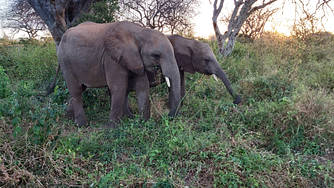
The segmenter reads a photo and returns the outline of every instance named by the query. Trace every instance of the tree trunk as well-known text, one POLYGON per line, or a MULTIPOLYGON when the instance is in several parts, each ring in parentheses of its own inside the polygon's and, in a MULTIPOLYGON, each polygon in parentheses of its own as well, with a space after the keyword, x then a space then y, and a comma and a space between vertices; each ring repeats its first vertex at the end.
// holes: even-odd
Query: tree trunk
POLYGON ((235 42, 238 34, 243 24, 252 12, 257 11, 255 10, 261 9, 278 0, 269 0, 267 1, 263 0, 261 5, 253 7, 252 7, 255 2, 257 2, 257 0, 234 0, 235 7, 230 18, 228 26, 228 30, 223 34, 222 35, 217 24, 217 20, 220 13, 223 7, 224 1, 225 0, 220 0, 218 8, 217 6, 218 0, 214 0, 214 8, 213 15, 212 19, 216 37, 219 48, 219 52, 224 56, 226 56, 230 55, 234 47, 235 42))
POLYGON ((27 0, 28 2, 42 19, 47 26, 58 48, 62 36, 67 29, 72 26, 74 22, 78 19, 81 14, 87 12, 93 0, 27 0))

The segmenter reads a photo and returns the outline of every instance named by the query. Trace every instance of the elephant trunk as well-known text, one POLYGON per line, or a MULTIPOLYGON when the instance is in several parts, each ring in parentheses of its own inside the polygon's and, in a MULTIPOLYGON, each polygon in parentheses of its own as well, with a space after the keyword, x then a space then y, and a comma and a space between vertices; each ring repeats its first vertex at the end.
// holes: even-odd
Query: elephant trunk
POLYGON ((170 90, 169 97, 170 111, 168 115, 172 117, 176 116, 178 111, 179 105, 181 101, 181 83, 179 71, 178 67, 176 63, 176 60, 171 60, 169 64, 165 63, 161 64, 162 74, 163 72, 164 77, 167 77, 170 81, 170 90))
POLYGON ((239 104, 241 101, 241 99, 239 95, 235 94, 235 93, 232 88, 231 85, 231 84, 226 75, 224 71, 219 67, 219 68, 215 69, 217 70, 216 73, 214 73, 216 76, 222 80, 225 86, 230 94, 234 99, 233 103, 235 104, 239 104))

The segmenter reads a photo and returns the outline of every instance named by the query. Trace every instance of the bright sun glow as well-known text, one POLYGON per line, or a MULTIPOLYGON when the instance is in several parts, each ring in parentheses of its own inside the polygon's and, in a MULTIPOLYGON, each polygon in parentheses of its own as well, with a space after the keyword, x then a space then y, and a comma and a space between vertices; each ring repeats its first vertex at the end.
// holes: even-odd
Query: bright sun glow
POLYGON ((194 33, 196 37, 203 37, 207 38, 210 36, 214 35, 214 32, 212 22, 212 16, 213 6, 214 5, 210 4, 209 0, 201 0, 200 2, 198 15, 197 15, 193 21, 194 25, 194 33))
MULTIPOLYGON (((200 0, 199 8, 198 11, 198 15, 193 19, 194 27, 194 33, 196 37, 202 37, 207 38, 214 35, 214 32, 212 24, 212 18, 213 8, 212 1, 206 0, 200 0)), ((279 11, 274 15, 274 19, 271 20, 266 24, 265 29, 267 31, 272 31, 281 33, 285 35, 290 35, 295 16, 295 10, 291 4, 286 4, 283 11, 279 11)), ((334 24, 329 24, 332 19, 333 15, 332 13, 329 13, 330 17, 325 18, 324 21, 325 30, 334 33, 334 24)), ((222 11, 231 11, 231 8, 233 8, 233 2, 227 0, 222 11)), ((226 26, 222 23, 220 23, 220 29, 223 34, 226 26)), ((276 8, 282 8, 282 4, 276 4, 276 8)))

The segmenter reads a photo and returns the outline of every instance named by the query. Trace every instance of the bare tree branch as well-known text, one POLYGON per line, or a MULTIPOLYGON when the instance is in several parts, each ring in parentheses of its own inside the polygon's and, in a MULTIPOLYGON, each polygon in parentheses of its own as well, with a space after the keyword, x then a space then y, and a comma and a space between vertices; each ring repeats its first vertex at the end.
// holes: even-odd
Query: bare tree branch
POLYGON ((278 0, 272 0, 268 2, 263 2, 263 4, 258 6, 256 6, 251 9, 251 13, 260 9, 262 9, 267 6, 277 1, 278 0))
POLYGON ((295 7, 296 15, 294 24, 292 30, 292 34, 296 37, 300 39, 304 40, 309 36, 318 32, 319 32, 325 27, 323 21, 327 20, 329 11, 330 11, 330 13, 334 14, 333 8, 332 8, 334 5, 332 0, 318 0, 317 2, 310 0, 291 0, 295 7))
POLYGON ((42 31, 46 29, 46 26, 43 21, 38 15, 26 1, 19 1, 17 0, 13 2, 12 1, 4 27, 9 28, 15 33, 21 31, 25 32, 28 36, 30 38, 35 38, 37 35, 38 31, 42 31))
POLYGON ((172 33, 177 32, 181 33, 185 30, 191 26, 190 20, 195 14, 195 9, 194 9, 197 4, 198 0, 120 0, 121 14, 123 19, 130 20, 143 26, 148 27, 152 29, 156 29, 160 31, 168 31, 172 33))
POLYGON ((259 0, 234 0, 234 8, 228 23, 228 28, 226 32, 222 35, 217 24, 217 19, 222 9, 225 0, 215 0, 213 6, 214 10, 213 11, 213 15, 212 19, 213 21, 213 25, 215 32, 220 53, 225 56, 229 55, 233 50, 236 38, 242 26, 246 20, 253 12, 261 9, 268 6, 278 0, 262 0, 262 4, 255 6, 255 4, 259 0), (217 9, 217 7, 219 1, 219 5, 217 9))
MULTIPOLYGON (((252 39, 258 38, 262 36, 264 29, 264 27, 267 22, 272 15, 278 11, 278 8, 273 9, 269 8, 263 8, 252 12, 245 21, 242 26, 239 32, 243 37, 246 37, 252 39)), ((227 16, 229 17, 224 17, 222 20, 225 24, 229 24, 231 16, 227 16)))
MULTIPOLYGON (((217 40, 218 46, 220 47, 224 45, 223 40, 224 42, 223 35, 221 33, 217 23, 217 19, 219 15, 220 14, 223 7, 224 1, 225 0, 221 0, 219 4, 219 6, 217 9, 217 4, 218 0, 215 0, 214 2, 213 9, 214 7, 212 21, 213 21, 213 25, 215 33, 217 40)), ((222 48, 219 48, 220 53, 223 54, 222 48)))

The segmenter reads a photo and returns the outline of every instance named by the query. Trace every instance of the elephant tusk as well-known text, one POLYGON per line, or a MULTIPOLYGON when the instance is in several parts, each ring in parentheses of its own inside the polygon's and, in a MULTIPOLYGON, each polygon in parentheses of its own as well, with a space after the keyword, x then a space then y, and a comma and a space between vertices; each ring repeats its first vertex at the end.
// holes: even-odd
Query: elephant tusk
POLYGON ((218 80, 218 79, 216 75, 214 74, 213 73, 213 77, 217 82, 218 80))
POLYGON ((165 77, 166 82, 168 87, 170 87, 170 81, 168 77, 165 77))

